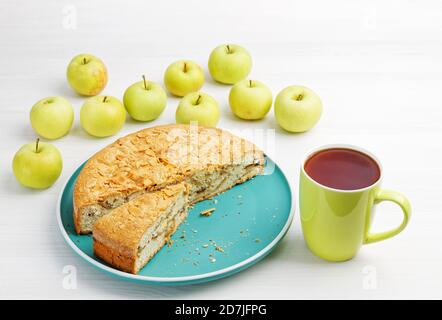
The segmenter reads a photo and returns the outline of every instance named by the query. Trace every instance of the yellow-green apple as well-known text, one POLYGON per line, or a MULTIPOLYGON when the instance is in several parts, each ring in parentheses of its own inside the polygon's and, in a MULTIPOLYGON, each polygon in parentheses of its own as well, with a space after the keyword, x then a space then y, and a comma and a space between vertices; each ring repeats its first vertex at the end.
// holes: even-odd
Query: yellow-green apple
POLYGON ((167 102, 167 95, 163 88, 158 84, 154 82, 146 80, 143 75, 143 80, 133 84, 125 91, 123 99, 124 105, 130 116, 137 121, 150 121, 158 118, 166 106, 167 102))
POLYGON ((24 186, 36 189, 44 189, 49 187, 57 180, 61 173, 62 169, 62 158, 60 153, 56 147, 48 143, 40 142, 38 138, 36 142, 26 144, 18 150, 13 159, 13 172, 17 180, 24 186))
POLYGON ((192 122, 196 122, 200 125, 212 127, 216 127, 217 124, 220 118, 220 111, 218 103, 214 98, 207 94, 200 92, 194 92, 188 94, 184 97, 180 101, 176 111, 176 122, 182 124, 189 124, 192 122))
POLYGON ((226 84, 234 84, 246 78, 250 72, 252 65, 252 60, 251 56, 247 50, 239 45, 230 44, 228 45, 223 45, 219 46, 212 51, 209 58, 208 65, 210 73, 214 80, 226 84))
POLYGON ((282 128, 290 132, 304 132, 312 128, 320 119, 322 112, 322 103, 318 95, 310 89, 302 86, 289 86, 281 91, 276 97, 274 109, 276 120, 282 128))
POLYGON ((229 102, 231 109, 236 116, 243 119, 252 120, 262 119, 270 110, 272 103, 272 94, 269 88, 261 82, 254 80, 242 80, 233 86, 230 91, 229 98, 229 102))
POLYGON ((72 126, 74 115, 72 106, 68 100, 62 97, 56 96, 45 98, 39 101, 31 108, 30 119, 31 124, 35 131, 41 136, 48 139, 57 139, 67 134, 72 126))
POLYGON ((181 60, 173 63, 169 65, 165 72, 164 77, 164 82, 166 87, 173 95, 177 96, 182 97, 191 92, 195 92, 199 90, 204 83, 204 73, 201 67, 196 63, 192 61, 186 60, 181 60))
POLYGON ((117 98, 109 96, 96 96, 90 98, 85 101, 80 111, 80 119, 82 126, 86 132, 93 136, 100 137, 105 137, 113 135, 121 129, 126 119, 126 111, 122 102, 120 102, 117 98))
POLYGON ((81 54, 74 57, 69 64, 67 70, 67 79, 71 87, 78 93, 85 96, 94 96, 98 94, 103 90, 107 83, 108 78, 106 66, 104 64, 101 59, 90 54, 81 54))

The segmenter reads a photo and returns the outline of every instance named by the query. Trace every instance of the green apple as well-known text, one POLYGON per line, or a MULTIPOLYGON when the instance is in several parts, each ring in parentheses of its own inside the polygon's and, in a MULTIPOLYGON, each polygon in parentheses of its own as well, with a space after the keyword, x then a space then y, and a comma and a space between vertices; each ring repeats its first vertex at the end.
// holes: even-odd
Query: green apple
POLYGON ((154 82, 146 80, 143 75, 143 80, 132 85, 125 91, 123 99, 124 105, 130 116, 134 119, 140 121, 150 121, 158 118, 166 106, 167 102, 167 95, 163 88, 158 84, 154 82))
POLYGON ((24 186, 36 189, 44 189, 49 187, 57 180, 61 173, 62 169, 62 158, 60 153, 56 147, 48 143, 40 142, 38 138, 37 141, 23 146, 18 150, 13 159, 13 172, 17 180, 24 186))
POLYGON ((121 129, 126 119, 126 111, 123 104, 117 98, 109 96, 97 96, 89 98, 85 101, 80 111, 80 120, 82 125, 86 132, 93 136, 100 137, 105 137, 113 135, 121 129))
POLYGON ((322 112, 322 103, 318 95, 310 89, 302 86, 289 86, 280 92, 275 99, 275 106, 274 110, 276 119, 280 126, 284 129, 290 132, 304 132, 312 128, 320 119, 322 112))
POLYGON ((180 101, 176 111, 176 122, 182 124, 189 124, 192 122, 196 122, 200 125, 212 127, 216 127, 217 124, 220 118, 220 111, 218 103, 214 98, 207 94, 200 92, 194 92, 188 94, 184 97, 180 101))
POLYGON ((67 79, 71 87, 78 93, 85 96, 94 96, 100 93, 106 85, 108 79, 107 70, 101 59, 90 54, 81 54, 74 57, 69 64, 67 70, 67 79))
POLYGON ((196 92, 203 86, 204 82, 204 73, 201 67, 196 63, 192 61, 186 60, 181 60, 171 64, 166 70, 164 76, 164 82, 166 87, 173 95, 177 96, 182 97, 191 92, 196 92))
POLYGON ((253 120, 262 119, 270 110, 272 103, 272 94, 269 88, 261 82, 254 80, 242 80, 234 85, 230 91, 229 98, 229 102, 232 112, 238 117, 247 120, 253 120))
POLYGON ((35 131, 41 136, 48 139, 57 139, 67 134, 72 126, 74 115, 72 106, 68 100, 62 97, 53 96, 45 98, 37 102, 32 108, 30 114, 30 118, 31 124, 35 131))
POLYGON ((226 84, 234 84, 241 80, 245 79, 251 71, 252 63, 252 59, 248 51, 244 48, 240 46, 232 44, 224 45, 219 46, 212 51, 210 55, 208 65, 210 73, 214 80, 226 84))

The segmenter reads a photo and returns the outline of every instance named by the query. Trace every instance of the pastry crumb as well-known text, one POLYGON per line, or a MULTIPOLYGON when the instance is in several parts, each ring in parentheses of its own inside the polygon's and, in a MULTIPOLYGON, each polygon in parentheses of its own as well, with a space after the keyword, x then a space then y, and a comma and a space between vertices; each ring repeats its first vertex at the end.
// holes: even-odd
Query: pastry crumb
POLYGON ((220 252, 224 252, 224 249, 218 246, 217 247, 216 245, 215 250, 220 252))
POLYGON ((201 217, 202 216, 208 217, 212 215, 212 213, 217 209, 215 208, 211 208, 206 210, 205 210, 201 212, 200 213, 201 217))
POLYGON ((170 239, 167 244, 169 248, 170 247, 173 245, 174 241, 175 240, 170 239))

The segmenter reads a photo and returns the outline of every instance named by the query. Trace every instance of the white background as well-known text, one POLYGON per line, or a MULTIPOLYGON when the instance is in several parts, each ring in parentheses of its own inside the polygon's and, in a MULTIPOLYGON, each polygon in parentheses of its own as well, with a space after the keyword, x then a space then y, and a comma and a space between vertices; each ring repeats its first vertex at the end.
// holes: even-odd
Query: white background
MULTIPOLYGON (((209 298, 442 298, 442 141, 442 1, 371 1, 367 0, 281 1, 262 0, 184 1, 31 1, 1 0, 0 5, 0 251, 0 298, 209 298), (215 84, 209 75, 203 90, 217 98, 222 108, 220 127, 229 129, 276 128, 276 145, 273 151, 262 145, 280 165, 289 179, 296 199, 299 163, 309 149, 326 143, 351 143, 367 148, 381 159, 385 171, 384 186, 405 193, 413 204, 413 218, 404 232, 391 240, 363 247, 357 257, 349 262, 334 264, 319 260, 306 249, 302 236, 298 211, 291 229, 278 248, 261 263, 232 277, 211 283, 182 287, 159 287, 130 283, 111 278, 82 261, 64 242, 56 225, 55 204, 63 183, 83 160, 116 138, 94 139, 83 132, 79 124, 79 111, 83 100, 69 88, 65 78, 65 69, 71 58, 78 53, 89 52, 101 57, 107 65, 110 78, 104 93, 121 98, 125 88, 145 74, 150 79, 161 83, 164 70, 174 59, 191 58, 206 68, 209 53, 216 46, 225 43, 238 43, 248 48, 255 61, 250 77, 267 83, 275 95, 286 86, 296 84, 308 85, 319 94, 324 104, 324 114, 319 124, 308 133, 295 135, 283 132, 277 127, 272 110, 262 122, 243 122, 232 116, 227 101, 229 87, 215 84), (68 136, 53 142, 63 154, 64 166, 62 176, 52 188, 42 191, 26 190, 16 183, 11 168, 12 157, 20 146, 36 138, 28 119, 30 107, 38 100, 49 95, 62 95, 73 103, 76 117, 72 131, 68 136), (70 291, 63 288, 63 268, 67 265, 76 266, 78 287, 70 291), (374 286, 363 286, 374 279, 374 286)), ((375 230, 391 228, 401 221, 400 208, 383 203, 378 209, 375 230)), ((147 124, 128 121, 117 137, 151 125, 174 122, 174 112, 179 99, 170 97, 166 111, 158 120, 147 124)))

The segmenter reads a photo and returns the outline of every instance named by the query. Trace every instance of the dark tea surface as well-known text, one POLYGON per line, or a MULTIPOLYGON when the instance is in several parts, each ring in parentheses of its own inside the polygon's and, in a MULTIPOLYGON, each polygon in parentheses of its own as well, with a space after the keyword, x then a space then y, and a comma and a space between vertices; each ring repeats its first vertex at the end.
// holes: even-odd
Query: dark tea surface
POLYGON ((332 148, 320 151, 307 160, 304 167, 305 171, 312 179, 321 184, 332 188, 344 190, 352 190, 364 188, 373 185, 380 177, 380 168, 372 158, 365 154, 354 150, 343 148, 332 148))

